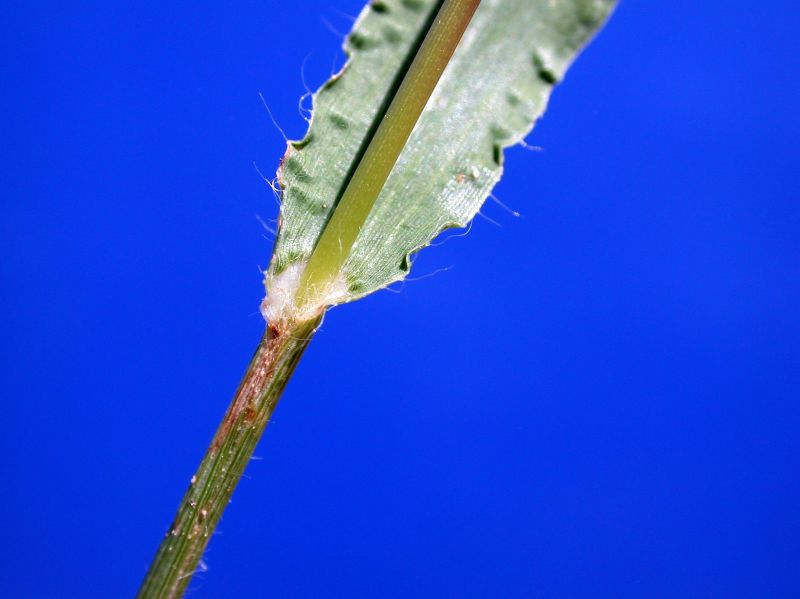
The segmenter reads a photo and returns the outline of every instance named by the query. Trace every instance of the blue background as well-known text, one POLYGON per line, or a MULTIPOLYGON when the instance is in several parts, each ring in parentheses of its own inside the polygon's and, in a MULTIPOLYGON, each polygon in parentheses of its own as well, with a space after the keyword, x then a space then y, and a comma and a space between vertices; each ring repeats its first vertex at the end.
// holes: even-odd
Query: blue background
MULTIPOLYGON (((419 255, 412 276, 434 275, 332 312, 306 355, 205 557, 209 570, 191 582, 192 597, 800 597, 800 215, 797 155, 800 14, 794 2, 626 2, 569 74, 530 140, 544 151, 510 150, 498 197, 523 214, 518 220, 490 201, 476 223, 469 234, 419 255)), ((252 164, 272 176, 285 145, 258 98, 260 91, 289 136, 301 137, 305 125, 297 111, 303 60, 308 84, 315 88, 341 63, 340 40, 362 0, 261 2, 3 2, 0 11, 2 86, 1 356, 3 405, 0 597, 127 597, 133 594, 261 334, 259 266, 267 265, 271 245, 256 217, 274 218, 277 206, 252 164)))

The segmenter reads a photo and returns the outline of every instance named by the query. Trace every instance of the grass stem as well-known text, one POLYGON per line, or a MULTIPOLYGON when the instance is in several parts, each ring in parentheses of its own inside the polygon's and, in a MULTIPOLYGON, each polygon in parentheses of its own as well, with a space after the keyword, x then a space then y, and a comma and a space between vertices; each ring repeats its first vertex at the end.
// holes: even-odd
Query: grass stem
POLYGON ((160 546, 138 593, 138 599, 175 599, 182 596, 199 563, 206 546, 246 467, 287 382, 320 321, 316 319, 299 325, 293 330, 282 332, 269 328, 260 343, 232 401, 212 441, 179 506, 177 514, 160 546))

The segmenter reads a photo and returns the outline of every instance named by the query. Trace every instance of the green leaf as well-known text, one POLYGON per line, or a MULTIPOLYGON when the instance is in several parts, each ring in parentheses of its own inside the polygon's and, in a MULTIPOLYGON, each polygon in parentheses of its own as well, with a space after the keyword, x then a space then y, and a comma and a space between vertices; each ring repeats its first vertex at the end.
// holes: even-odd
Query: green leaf
MULTIPOLYGON (((544 110, 554 84, 560 81, 576 54, 604 22, 615 5, 615 0, 482 0, 432 94, 364 219, 332 218, 359 167, 426 36, 442 3, 431 0, 380 0, 366 6, 345 43, 349 63, 314 95, 312 122, 303 141, 290 142, 278 173, 283 198, 274 253, 265 281, 268 294, 261 308, 270 323, 310 320, 327 307, 356 299, 404 278, 410 269, 411 256, 446 228, 467 226, 502 175, 503 149, 522 141, 544 110), (322 234, 332 221, 338 237, 355 239, 344 247, 341 261, 328 257, 334 253, 322 234), (333 273, 313 274, 316 286, 310 294, 302 277, 311 259, 313 271, 334 267, 333 273), (354 228, 343 235, 346 226, 354 228)), ((450 0, 441 12, 460 10, 452 5, 465 0, 450 0)))

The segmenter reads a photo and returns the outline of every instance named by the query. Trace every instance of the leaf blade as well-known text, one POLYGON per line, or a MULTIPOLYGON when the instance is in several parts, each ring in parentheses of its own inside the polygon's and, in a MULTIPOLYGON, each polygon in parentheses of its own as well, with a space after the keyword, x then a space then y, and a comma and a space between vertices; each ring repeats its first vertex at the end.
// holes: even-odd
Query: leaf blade
POLYGON ((341 76, 315 96, 315 117, 304 142, 291 147, 283 164, 281 182, 284 188, 281 225, 271 266, 266 278, 265 316, 269 319, 306 318, 324 307, 356 299, 404 278, 410 269, 410 255, 427 245, 443 228, 467 226, 502 175, 502 150, 522 140, 545 109, 554 84, 560 80, 577 53, 606 20, 614 6, 615 0, 483 0, 435 89, 352 246, 335 286, 304 313, 294 302, 298 280, 329 219, 338 193, 352 172, 359 153, 381 111, 374 106, 385 103, 398 74, 438 6, 428 0, 381 1, 382 10, 366 7, 349 38, 350 61, 341 76), (352 123, 343 128, 337 118, 352 123))
POLYGON ((318 294, 325 295, 325 289, 340 273, 393 168, 474 13, 481 0, 445 0, 412 63, 368 145, 311 255, 298 286, 295 303, 302 308, 309 302, 314 303, 318 294))

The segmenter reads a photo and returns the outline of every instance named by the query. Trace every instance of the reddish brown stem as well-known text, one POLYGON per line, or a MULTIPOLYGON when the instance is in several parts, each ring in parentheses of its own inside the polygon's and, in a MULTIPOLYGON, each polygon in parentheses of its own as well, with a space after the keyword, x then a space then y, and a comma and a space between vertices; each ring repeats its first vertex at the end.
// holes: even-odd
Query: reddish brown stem
POLYGON ((287 382, 320 321, 319 317, 285 331, 269 328, 262 339, 231 403, 210 445, 180 504, 175 518, 159 548, 137 596, 140 599, 171 599, 181 597, 194 573, 212 534, 243 472, 246 467, 287 382))

